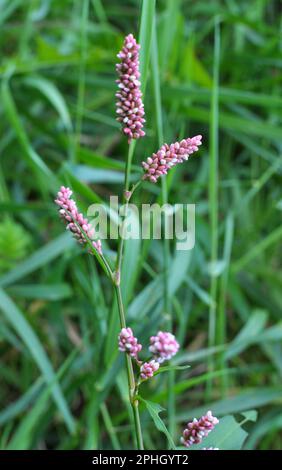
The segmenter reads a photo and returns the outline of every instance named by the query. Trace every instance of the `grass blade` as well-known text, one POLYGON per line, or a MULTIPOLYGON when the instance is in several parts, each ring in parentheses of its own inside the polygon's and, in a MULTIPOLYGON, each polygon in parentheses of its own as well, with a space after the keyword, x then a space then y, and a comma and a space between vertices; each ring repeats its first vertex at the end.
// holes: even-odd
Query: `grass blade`
POLYGON ((145 92, 150 58, 150 53, 153 29, 155 8, 156 0, 143 0, 142 2, 141 21, 140 25, 139 42, 141 46, 140 53, 140 64, 141 84, 141 88, 143 95, 145 92))
POLYGON ((8 285, 17 281, 23 277, 33 272, 39 268, 44 266, 51 261, 64 252, 64 251, 73 247, 75 243, 69 232, 64 233, 55 239, 50 242, 46 245, 33 253, 29 258, 18 264, 18 266, 0 278, 0 286, 4 287, 8 285))
POLYGON ((38 177, 47 179, 49 181, 49 185, 55 190, 60 186, 56 177, 47 166, 43 161, 39 155, 35 152, 30 143, 21 121, 14 101, 10 90, 9 83, 9 78, 5 77, 2 81, 1 90, 2 101, 8 118, 11 124, 24 151, 23 155, 29 165, 38 177))
POLYGON ((52 393, 55 403, 62 414, 69 431, 73 433, 75 429, 75 423, 62 392, 60 386, 55 379, 55 374, 52 366, 37 336, 25 318, 23 314, 17 307, 8 295, 0 288, 0 308, 6 319, 12 326, 25 344, 43 375, 47 384, 52 384, 52 393))
MULTIPOLYGON (((211 229, 211 264, 217 263, 218 251, 218 130, 219 126, 218 117, 218 98, 219 76, 220 54, 220 30, 219 19, 215 19, 214 40, 214 54, 213 77, 213 83, 211 103, 210 128, 210 161, 209 184, 209 210, 211 229)), ((211 277, 210 292, 211 302, 209 310, 209 347, 216 346, 216 311, 217 289, 217 276, 213 275, 211 277)), ((213 371, 214 367, 213 358, 211 357, 209 361, 209 371, 213 371)), ((207 390, 208 396, 211 391, 212 382, 207 382, 207 390)))

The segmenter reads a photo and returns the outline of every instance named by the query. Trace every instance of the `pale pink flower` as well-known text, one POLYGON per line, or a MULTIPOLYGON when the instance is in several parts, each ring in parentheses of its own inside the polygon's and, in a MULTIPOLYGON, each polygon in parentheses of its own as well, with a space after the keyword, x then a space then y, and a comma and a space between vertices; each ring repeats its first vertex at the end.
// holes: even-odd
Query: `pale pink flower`
POLYGON ((153 377, 154 373, 159 369, 160 365, 157 361, 153 360, 149 361, 151 362, 146 362, 141 365, 140 370, 140 375, 142 379, 147 379, 153 377))
POLYGON ((177 164, 187 160, 191 154, 197 151, 199 146, 203 143, 201 142, 202 136, 198 135, 191 138, 184 139, 180 142, 176 142, 170 145, 164 143, 161 148, 144 162, 141 163, 145 172, 143 179, 147 179, 155 184, 161 175, 166 175, 168 170, 177 164))
POLYGON ((150 344, 149 350, 154 354, 154 359, 160 363, 164 362, 165 360, 169 360, 177 353, 179 348, 179 344, 176 340, 174 335, 168 332, 159 331, 157 335, 150 338, 150 344))
POLYGON ((140 88, 139 53, 140 46, 136 41, 133 35, 129 34, 124 41, 123 47, 117 56, 121 62, 116 65, 116 70, 119 76, 117 82, 119 90, 116 94, 117 101, 116 106, 117 120, 122 124, 123 133, 127 136, 129 144, 132 139, 137 139, 144 136, 145 133, 142 129, 145 121, 144 116, 144 106, 142 100, 142 93, 140 88))
POLYGON ((138 354, 141 350, 142 349, 142 345, 138 343, 138 339, 134 337, 133 332, 131 328, 122 328, 118 338, 119 342, 119 349, 120 351, 129 353, 130 355, 131 356, 137 359, 138 354))
POLYGON ((81 244, 86 244, 87 240, 84 234, 92 241, 92 244, 99 254, 102 254, 102 248, 100 240, 93 241, 92 239, 94 236, 94 230, 88 222, 88 219, 84 218, 83 214, 78 212, 77 206, 75 201, 72 198, 71 200, 72 192, 68 187, 61 186, 61 187, 54 202, 60 207, 59 212, 61 217, 67 225, 66 228, 71 231, 77 240, 81 244))
POLYGON ((182 444, 188 447, 194 444, 199 444, 202 440, 205 437, 213 430, 215 426, 220 421, 216 417, 212 416, 212 412, 209 411, 197 421, 196 417, 192 422, 189 422, 183 432, 183 435, 181 439, 182 444))

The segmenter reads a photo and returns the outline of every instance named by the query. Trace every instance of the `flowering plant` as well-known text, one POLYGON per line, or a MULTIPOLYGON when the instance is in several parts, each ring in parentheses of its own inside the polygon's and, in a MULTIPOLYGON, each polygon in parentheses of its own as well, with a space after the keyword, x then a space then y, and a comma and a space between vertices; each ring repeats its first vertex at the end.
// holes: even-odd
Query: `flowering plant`
MULTIPOLYGON (((116 292, 121 330, 118 336, 118 347, 121 352, 125 353, 127 369, 129 400, 132 408, 134 419, 136 443, 139 449, 144 449, 141 423, 139 412, 139 388, 141 384, 166 368, 162 368, 162 364, 166 361, 170 361, 177 353, 180 346, 172 332, 161 331, 150 337, 150 343, 149 350, 151 357, 144 360, 140 359, 140 354, 143 350, 143 346, 134 335, 131 327, 127 326, 125 311, 121 288, 121 276, 124 246, 123 229, 119 238, 115 267, 113 268, 103 252, 101 240, 95 238, 95 232, 88 221, 78 209, 70 188, 62 186, 59 190, 55 202, 58 206, 60 216, 66 224, 66 228, 71 232, 79 243, 87 247, 89 253, 94 255, 111 281, 116 292)), ((142 163, 144 174, 137 184, 130 186, 130 167, 132 155, 132 141, 144 137, 146 133, 143 129, 145 121, 144 117, 139 66, 139 52, 140 46, 136 41, 133 35, 129 34, 125 39, 122 49, 118 55, 120 62, 116 65, 118 90, 116 94, 117 101, 116 105, 117 119, 121 124, 123 134, 128 138, 129 150, 123 195, 126 209, 124 213, 126 217, 128 204, 135 190, 141 185, 142 181, 147 180, 153 183, 157 183, 159 178, 166 175, 169 169, 180 163, 187 161, 190 155, 197 151, 202 142, 202 136, 199 135, 170 144, 163 144, 159 150, 142 163)), ((219 422, 209 410, 200 420, 194 419, 183 432, 182 442, 186 447, 199 443, 213 428, 219 422)))

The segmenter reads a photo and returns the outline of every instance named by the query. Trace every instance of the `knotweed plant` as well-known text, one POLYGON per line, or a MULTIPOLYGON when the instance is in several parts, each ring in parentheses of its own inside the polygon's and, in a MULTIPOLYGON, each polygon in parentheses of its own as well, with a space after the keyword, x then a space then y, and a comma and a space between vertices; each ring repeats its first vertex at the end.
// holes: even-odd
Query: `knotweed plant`
MULTIPOLYGON (((173 358, 179 350, 179 343, 171 331, 157 331, 149 338, 148 347, 144 348, 134 334, 131 326, 127 324, 123 298, 121 288, 121 278, 124 248, 124 239, 123 235, 124 219, 122 223, 118 242, 115 266, 111 264, 104 254, 101 241, 95 236, 95 232, 86 218, 79 210, 70 188, 62 186, 58 191, 55 201, 59 209, 59 214, 67 228, 81 245, 86 247, 89 253, 95 257, 112 284, 117 300, 120 325, 120 332, 116 341, 117 347, 121 353, 125 355, 128 386, 129 401, 133 411, 136 442, 139 449, 144 449, 139 410, 139 403, 141 399, 139 388, 142 384, 168 368, 165 363, 173 358)), ((202 142, 202 136, 187 137, 179 142, 175 142, 169 145, 165 143, 154 153, 150 156, 145 155, 142 165, 144 173, 136 185, 130 187, 130 168, 132 156, 132 144, 134 140, 139 139, 145 136, 144 125, 144 106, 142 101, 141 82, 139 67, 139 53, 140 47, 133 35, 129 34, 125 39, 121 50, 118 55, 119 63, 115 66, 118 76, 117 80, 116 107, 117 119, 120 123, 122 132, 127 139, 129 147, 127 160, 123 193, 123 200, 125 204, 125 218, 127 214, 127 208, 135 190, 146 180, 156 185, 160 177, 165 177, 169 169, 188 160, 189 156, 197 151, 202 142)), ((214 427, 219 422, 209 410, 200 420, 194 419, 185 429, 181 440, 182 444, 187 447, 200 442, 214 427)))

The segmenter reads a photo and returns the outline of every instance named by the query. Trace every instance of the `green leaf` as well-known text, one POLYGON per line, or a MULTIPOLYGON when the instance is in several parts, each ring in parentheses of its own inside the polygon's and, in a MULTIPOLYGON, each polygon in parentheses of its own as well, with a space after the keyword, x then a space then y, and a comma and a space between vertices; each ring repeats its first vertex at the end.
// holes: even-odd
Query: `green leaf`
POLYGON ((68 131, 72 131, 72 125, 70 115, 65 101, 63 96, 52 82, 42 77, 38 76, 30 76, 22 82, 28 86, 33 87, 39 90, 49 101, 54 107, 57 111, 65 127, 68 131))
POLYGON ((31 409, 20 422, 20 425, 16 429, 15 433, 12 437, 6 450, 23 450, 30 449, 34 435, 32 432, 38 423, 40 419, 46 410, 47 402, 52 391, 53 386, 57 380, 61 379, 65 372, 70 366, 74 359, 77 353, 77 349, 74 349, 69 356, 54 377, 49 385, 45 387, 37 400, 31 409))
POLYGON ((50 242, 46 245, 33 253, 29 258, 18 264, 16 268, 12 269, 11 271, 4 275, 0 279, 0 286, 3 287, 8 285, 12 283, 33 272, 39 268, 44 266, 49 263, 54 259, 65 251, 73 247, 74 243, 75 243, 69 232, 64 233, 55 239, 50 242))
POLYGON ((241 270, 254 259, 258 257, 270 246, 275 243, 278 243, 282 237, 282 227, 280 225, 262 240, 254 244, 253 248, 251 249, 244 255, 236 261, 233 265, 232 271, 235 273, 239 272, 241 270))
POLYGON ((241 413, 247 420, 251 421, 256 422, 258 414, 256 410, 249 410, 251 411, 246 411, 241 413))
POLYGON ((256 425, 251 431, 247 441, 243 448, 246 450, 258 449, 258 444, 262 439, 265 436, 269 433, 274 433, 278 435, 280 430, 282 429, 282 411, 281 407, 275 407, 263 416, 261 418, 256 425))
MULTIPOLYGON (((123 260, 122 265, 121 285, 122 293, 126 305, 132 295, 133 290, 136 279, 137 272, 136 267, 138 263, 139 258, 141 249, 141 239, 131 239, 131 238, 125 241, 123 260)), ((128 212, 128 224, 134 226, 136 231, 141 230, 138 217, 129 207, 128 212)))
POLYGON ((164 423, 160 417, 159 416, 160 412, 165 410, 158 404, 147 400, 146 400, 141 397, 137 398, 144 403, 154 422, 157 429, 165 434, 168 440, 170 446, 173 450, 176 448, 173 440, 164 423))
POLYGON ((109 184, 114 183, 122 183, 124 180, 124 174, 121 172, 107 169, 97 168, 93 168, 87 165, 74 165, 70 164, 68 167, 71 172, 79 179, 87 183, 105 183, 109 184))
POLYGON ((163 372, 165 372, 173 370, 183 370, 187 369, 191 367, 190 365, 180 366, 174 365, 170 365, 172 366, 167 366, 161 367, 153 374, 156 375, 157 375, 163 372))
MULTIPOLYGON (((85 163, 90 166, 96 169, 99 168, 103 169, 118 170, 123 171, 125 170, 125 166, 124 162, 105 156, 98 154, 90 149, 81 146, 78 150, 78 160, 85 163)), ((139 169, 139 167, 134 167, 135 169, 139 169)))
POLYGON ((256 311, 251 315, 249 319, 240 332, 229 346, 227 351, 225 355, 226 359, 229 359, 237 355, 248 346, 249 343, 255 341, 257 335, 261 333, 265 327, 267 320, 267 316, 266 312, 262 311, 256 311))
MULTIPOLYGON (((265 122, 261 120, 253 120, 247 119, 240 117, 234 116, 233 114, 221 111, 219 117, 219 124, 220 128, 233 131, 238 131, 244 134, 261 137, 264 137, 270 140, 279 140, 281 136, 281 127, 265 122)), ((209 120, 210 114, 208 108, 189 106, 185 106, 185 114, 193 117, 193 121, 207 123, 209 120)))
POLYGON ((233 413, 240 413, 247 410, 261 407, 280 399, 282 391, 282 386, 269 386, 271 387, 252 388, 235 395, 222 400, 215 401, 199 407, 195 408, 190 412, 182 412, 177 415, 177 421, 186 421, 195 417, 201 416, 206 413, 207 410, 212 410, 213 414, 217 416, 222 416, 233 413))
POLYGON ((13 296, 32 299, 39 299, 51 301, 56 301, 67 298, 71 297, 72 293, 71 287, 65 283, 61 283, 59 284, 49 284, 51 285, 43 284, 36 284, 16 285, 8 289, 13 296))
MULTIPOLYGON (((219 87, 219 100, 222 104, 231 103, 241 103, 249 105, 254 105, 266 107, 282 107, 282 98, 278 95, 272 95, 261 93, 257 93, 240 89, 234 89, 223 87, 219 87)), ((193 85, 170 83, 164 87, 164 95, 175 101, 179 100, 182 101, 184 96, 188 96, 193 99, 194 102, 199 103, 208 103, 210 100, 210 78, 202 76, 200 81, 208 80, 206 88, 193 85)), ((187 80, 187 72, 185 76, 187 80)))
POLYGON ((193 42, 190 38, 187 45, 184 49, 183 60, 181 63, 181 78, 187 81, 191 82, 195 82, 195 83, 204 87, 211 88, 212 86, 212 80, 209 74, 205 68, 202 62, 197 57, 195 52, 195 48, 193 42))
POLYGON ((45 379, 47 384, 52 384, 52 393, 54 400, 62 414, 69 431, 73 433, 75 428, 75 423, 62 392, 59 384, 55 380, 55 376, 53 368, 46 353, 41 344, 37 336, 25 318, 23 314, 17 307, 7 294, 0 288, 0 308, 7 320, 13 327, 24 343, 30 352, 34 360, 41 371, 45 379))
POLYGON ((208 292, 200 287, 190 276, 187 276, 187 277, 185 280, 190 289, 197 295, 202 302, 209 306, 213 305, 213 300, 208 292))
POLYGON ((185 280, 188 268, 191 262, 192 254, 190 249, 185 251, 176 251, 170 268, 169 283, 169 291, 171 296, 173 295, 185 280))
POLYGON ((14 402, 10 404, 4 409, 0 413, 0 426, 8 422, 10 422, 17 416, 22 413, 33 403, 42 387, 44 383, 44 381, 41 376, 31 387, 14 402))
POLYGON ((9 77, 6 77, 2 80, 1 91, 2 100, 7 117, 11 125, 15 132, 19 142, 23 149, 23 157, 25 157, 27 162, 31 168, 35 171, 36 175, 46 179, 49 181, 49 186, 53 185, 52 186, 55 191, 58 188, 59 184, 57 177, 56 177, 37 153, 32 147, 29 141, 29 139, 26 133, 20 117, 9 86, 9 77))
POLYGON ((140 73, 142 78, 141 82, 141 86, 142 92, 144 95, 149 65, 151 43, 154 19, 155 6, 156 0, 143 0, 142 4, 141 21, 140 27, 139 42, 141 46, 140 51, 140 73))
POLYGON ((162 296, 162 281, 161 277, 157 277, 157 278, 150 282, 133 300, 130 304, 128 311, 128 318, 134 318, 138 316, 139 319, 144 317, 152 309, 154 305, 162 296))

